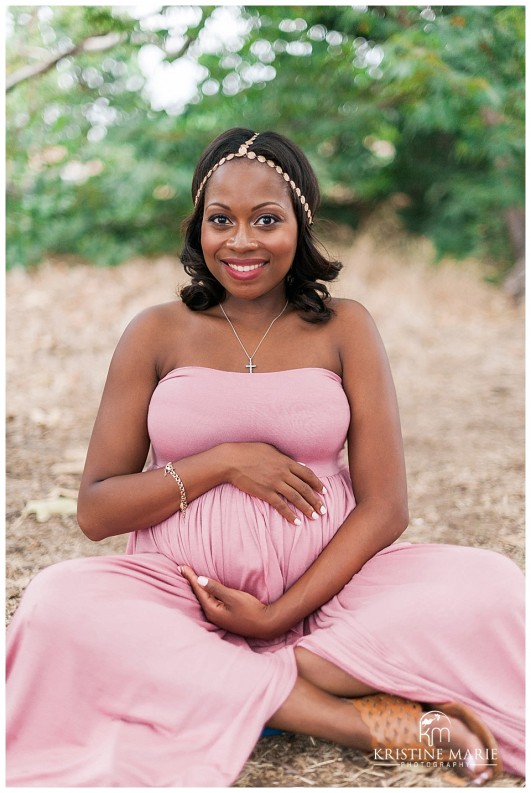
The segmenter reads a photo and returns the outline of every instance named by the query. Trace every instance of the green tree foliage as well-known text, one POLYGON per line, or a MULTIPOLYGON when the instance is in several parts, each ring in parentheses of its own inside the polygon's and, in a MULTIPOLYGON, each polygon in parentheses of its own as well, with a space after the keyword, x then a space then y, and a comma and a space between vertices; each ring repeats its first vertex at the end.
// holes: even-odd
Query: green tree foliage
POLYGON ((193 167, 203 147, 221 130, 237 125, 282 131, 301 145, 316 168, 323 190, 322 216, 355 226, 385 201, 396 207, 407 229, 431 237, 439 255, 478 255, 496 263, 501 273, 512 260, 505 214, 524 205, 524 8, 517 6, 386 7, 326 6, 161 7, 137 20, 121 7, 10 7, 8 49, 8 220, 8 266, 31 264, 51 253, 73 254, 101 264, 115 263, 133 255, 179 250, 179 224, 191 207, 189 191, 193 167), (170 91, 164 102, 151 91, 143 64, 148 56, 161 62, 170 91), (193 69, 192 91, 183 99, 182 85, 193 69))

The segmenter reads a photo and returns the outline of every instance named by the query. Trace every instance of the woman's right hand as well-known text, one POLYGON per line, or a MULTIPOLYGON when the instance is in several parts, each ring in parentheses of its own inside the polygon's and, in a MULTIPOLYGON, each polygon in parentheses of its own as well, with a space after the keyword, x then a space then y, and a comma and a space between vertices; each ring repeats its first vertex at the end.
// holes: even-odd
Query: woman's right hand
POLYGON ((290 522, 298 525, 301 521, 293 507, 311 519, 316 519, 327 512, 322 496, 327 492, 322 482, 308 467, 290 458, 271 445, 259 442, 243 443, 227 443, 222 445, 222 452, 227 473, 225 480, 240 490, 267 502, 290 522))

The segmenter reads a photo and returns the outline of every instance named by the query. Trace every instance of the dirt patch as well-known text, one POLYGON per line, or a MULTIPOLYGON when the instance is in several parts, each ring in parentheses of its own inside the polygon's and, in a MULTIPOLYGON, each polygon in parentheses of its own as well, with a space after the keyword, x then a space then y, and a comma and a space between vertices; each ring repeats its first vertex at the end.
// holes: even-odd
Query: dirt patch
MULTIPOLYGON (((345 270, 334 293, 359 299, 374 315, 387 347, 399 395, 409 477, 411 523, 403 538, 413 541, 442 542, 485 547, 503 552, 524 566, 524 355, 523 308, 513 305, 501 292, 483 282, 474 264, 445 264, 435 269, 426 264, 426 250, 417 244, 401 251, 377 248, 369 236, 362 237, 353 247, 329 246, 345 262, 345 270)), ((119 536, 95 545, 83 537, 72 515, 54 516, 42 523, 24 512, 27 502, 58 494, 75 495, 88 442, 111 354, 125 325, 141 308, 171 299, 185 276, 177 260, 162 258, 155 261, 133 261, 113 270, 55 262, 31 272, 17 271, 7 274, 7 607, 9 620, 28 581, 39 569, 61 559, 123 551, 126 539, 119 536)), ((240 787, 403 787, 444 786, 448 779, 440 773, 376 766, 359 753, 307 737, 262 738, 236 784, 240 787)), ((505 776, 497 786, 521 786, 524 782, 505 776)))

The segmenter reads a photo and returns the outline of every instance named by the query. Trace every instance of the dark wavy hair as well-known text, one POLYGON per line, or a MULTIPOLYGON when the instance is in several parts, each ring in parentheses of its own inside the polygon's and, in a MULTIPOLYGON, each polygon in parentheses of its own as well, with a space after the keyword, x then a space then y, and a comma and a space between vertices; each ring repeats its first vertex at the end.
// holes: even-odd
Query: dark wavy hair
MULTIPOLYGON (((334 312, 329 305, 330 295, 326 286, 318 281, 332 281, 336 279, 342 267, 340 262, 328 258, 320 249, 305 211, 296 194, 290 190, 293 205, 298 225, 297 245, 293 264, 286 278, 286 296, 290 304, 301 313, 302 318, 310 323, 324 322, 330 319, 334 312)), ((181 258, 185 271, 191 278, 191 283, 180 290, 181 299, 191 310, 200 311, 222 302, 225 296, 225 289, 212 275, 206 266, 201 246, 201 230, 204 208, 205 185, 193 212, 184 222, 184 242, 181 258)), ((252 146, 252 151, 274 161, 288 174, 304 195, 313 217, 319 207, 320 197, 318 182, 311 166, 301 149, 285 137, 271 130, 259 134, 252 146)), ((254 134, 252 130, 241 128, 233 128, 219 135, 204 151, 195 170, 192 182, 192 200, 196 197, 198 188, 205 176, 220 159, 238 151, 239 147, 254 134)))

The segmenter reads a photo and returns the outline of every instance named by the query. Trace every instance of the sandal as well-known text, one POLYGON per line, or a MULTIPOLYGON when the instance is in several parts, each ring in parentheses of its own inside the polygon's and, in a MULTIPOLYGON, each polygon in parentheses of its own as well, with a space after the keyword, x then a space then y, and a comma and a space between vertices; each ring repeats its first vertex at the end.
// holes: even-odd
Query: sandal
POLYGON ((479 738, 483 746, 481 761, 490 767, 470 779, 470 784, 481 785, 494 779, 502 773, 502 764, 495 739, 480 719, 467 707, 458 703, 444 703, 433 706, 433 710, 426 712, 419 703, 390 694, 377 694, 349 700, 356 708, 369 731, 375 760, 383 760, 437 767, 453 770, 467 768, 468 776, 473 775, 477 760, 466 750, 463 757, 460 749, 444 749, 434 744, 434 738, 445 734, 450 741, 450 716, 461 720, 466 727, 479 738))

